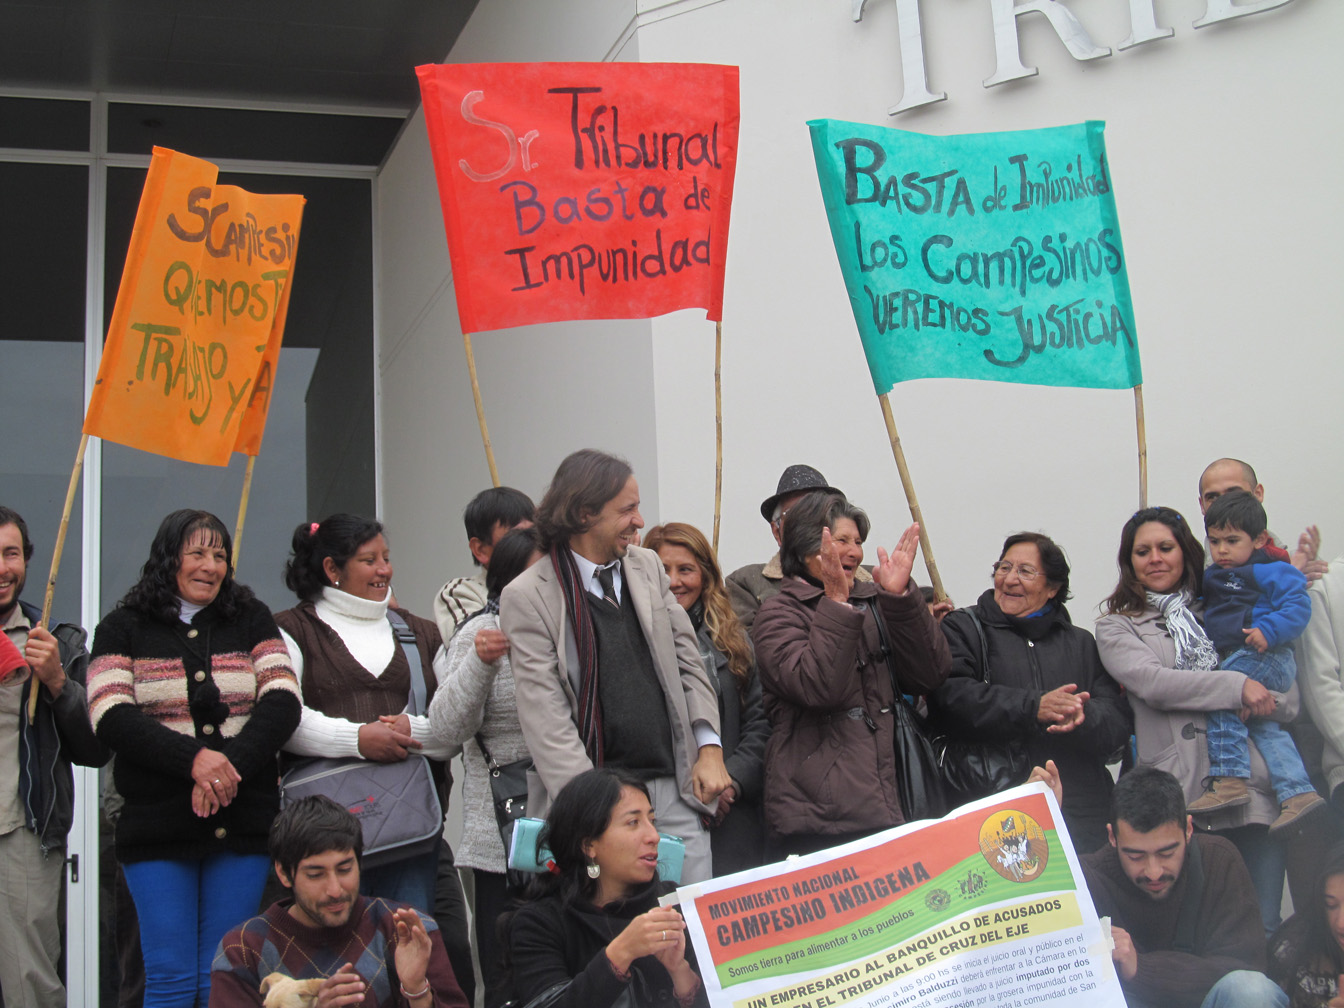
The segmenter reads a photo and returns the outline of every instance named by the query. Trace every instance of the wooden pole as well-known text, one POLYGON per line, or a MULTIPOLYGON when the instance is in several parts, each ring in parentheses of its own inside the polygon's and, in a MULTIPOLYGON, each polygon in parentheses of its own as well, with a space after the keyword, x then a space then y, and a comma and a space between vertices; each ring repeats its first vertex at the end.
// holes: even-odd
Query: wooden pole
POLYGON ((882 394, 879 398, 893 453, 913 521, 919 524, 919 536, 921 548, 935 593, 935 601, 943 601, 948 597, 943 587, 932 552, 926 525, 922 518, 920 508, 903 452, 887 394, 882 394))
MULTIPOLYGON (((40 621, 40 625, 45 628, 49 625, 53 604, 54 592, 75 495, 82 471, 89 435, 85 432, 81 437, 65 500, 44 597, 40 621)), ((27 713, 30 726, 34 722, 38 696, 38 687, 35 682, 29 696, 27 713)))
POLYGON ((474 358, 470 333, 464 333, 463 338, 476 411, 493 486, 498 487, 500 483, 486 422, 474 358))
POLYGON ((722 409, 721 376, 722 325, 721 319, 716 325, 715 364, 714 369, 716 452, 715 483, 712 548, 716 556, 719 542, 723 459, 722 454, 722 409))
POLYGON ((231 561, 236 579, 241 549, 241 545, 250 495, 256 456, 249 456, 246 465, 244 481, 240 501, 239 509, 232 544, 233 548, 231 561))
POLYGON ((1148 507, 1147 479, 1148 473, 1148 466, 1146 442, 1146 430, 1142 394, 1142 383, 1134 386, 1134 392, 1138 449, 1139 477, 1139 510, 1148 507))

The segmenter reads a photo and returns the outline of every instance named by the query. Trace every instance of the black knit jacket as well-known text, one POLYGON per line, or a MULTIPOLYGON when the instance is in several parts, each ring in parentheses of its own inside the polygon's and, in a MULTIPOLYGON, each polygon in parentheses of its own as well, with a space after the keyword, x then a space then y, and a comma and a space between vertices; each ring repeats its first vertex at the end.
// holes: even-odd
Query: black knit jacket
POLYGON ((213 604, 198 612, 190 624, 170 623, 122 606, 107 616, 96 629, 89 678, 89 705, 96 735, 116 753, 114 781, 125 802, 116 830, 116 854, 123 863, 155 859, 198 859, 224 850, 245 854, 265 854, 268 830, 279 808, 276 751, 298 725, 301 710, 296 680, 287 651, 268 608, 252 599, 235 620, 224 622, 213 604), (192 762, 203 747, 218 750, 228 757, 242 779, 235 799, 212 816, 200 818, 191 811, 192 762))

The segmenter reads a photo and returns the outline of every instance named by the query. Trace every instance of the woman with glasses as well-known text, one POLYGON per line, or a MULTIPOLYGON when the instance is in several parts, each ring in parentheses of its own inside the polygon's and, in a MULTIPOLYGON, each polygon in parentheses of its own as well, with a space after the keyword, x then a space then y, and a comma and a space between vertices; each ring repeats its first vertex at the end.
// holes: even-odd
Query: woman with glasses
POLYGON ((1073 625, 1064 604, 1069 597, 1069 566, 1061 548, 1044 534, 1024 532, 1009 536, 992 568, 992 585, 973 606, 951 612, 940 624, 952 654, 952 670, 946 682, 928 698, 934 721, 955 737, 1025 749, 1027 766, 1056 761, 1066 797, 1062 809, 1075 849, 1083 854, 1104 845, 1112 779, 1106 765, 1109 756, 1119 751, 1131 732, 1131 717, 1118 685, 1103 669, 1092 634, 1073 625))
MULTIPOLYGON (((1289 719, 1296 711, 1296 692, 1291 705, 1243 673, 1218 669, 1218 655, 1199 622, 1203 548, 1181 515, 1170 507, 1153 507, 1137 511, 1123 526, 1117 560, 1119 580, 1095 628, 1102 664, 1124 687, 1134 715, 1138 763, 1171 772, 1181 783, 1189 803, 1200 797, 1209 772, 1204 716, 1210 710, 1241 709, 1253 715, 1289 719)), ((1264 827, 1276 819, 1280 811, 1266 766, 1252 742, 1248 802, 1196 818, 1197 826, 1219 832, 1237 845, 1251 873, 1267 933, 1273 931, 1280 921, 1285 857, 1283 838, 1268 835, 1264 827)))

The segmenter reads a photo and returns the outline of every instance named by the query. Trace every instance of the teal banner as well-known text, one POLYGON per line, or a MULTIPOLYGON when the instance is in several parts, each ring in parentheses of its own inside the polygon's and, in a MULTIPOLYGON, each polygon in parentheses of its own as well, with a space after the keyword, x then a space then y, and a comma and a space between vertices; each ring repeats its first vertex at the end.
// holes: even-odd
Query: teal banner
POLYGON ((940 137, 836 120, 815 120, 808 124, 832 236, 877 394, 889 392, 896 383, 918 378, 947 377, 1059 386, 1130 388, 1143 382, 1130 293, 1104 143, 1104 123, 1096 121, 1047 129, 940 137))

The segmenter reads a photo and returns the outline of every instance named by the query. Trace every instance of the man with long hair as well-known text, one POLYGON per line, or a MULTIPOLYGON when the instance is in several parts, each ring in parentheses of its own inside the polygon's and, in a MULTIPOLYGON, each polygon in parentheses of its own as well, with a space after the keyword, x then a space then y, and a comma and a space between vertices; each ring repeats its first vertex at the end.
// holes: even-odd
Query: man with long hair
POLYGON ((608 766, 632 771, 647 783, 661 829, 687 841, 682 881, 695 882, 711 877, 710 843, 701 818, 713 814, 718 796, 730 782, 722 757, 716 692, 701 661, 692 623, 670 593, 668 578, 656 553, 633 545, 643 524, 638 485, 628 462, 601 452, 583 449, 563 460, 537 510, 536 523, 547 555, 508 585, 501 597, 500 626, 509 642, 521 727, 536 768, 529 797, 529 814, 542 815, 550 800, 571 778, 593 767, 608 766))

